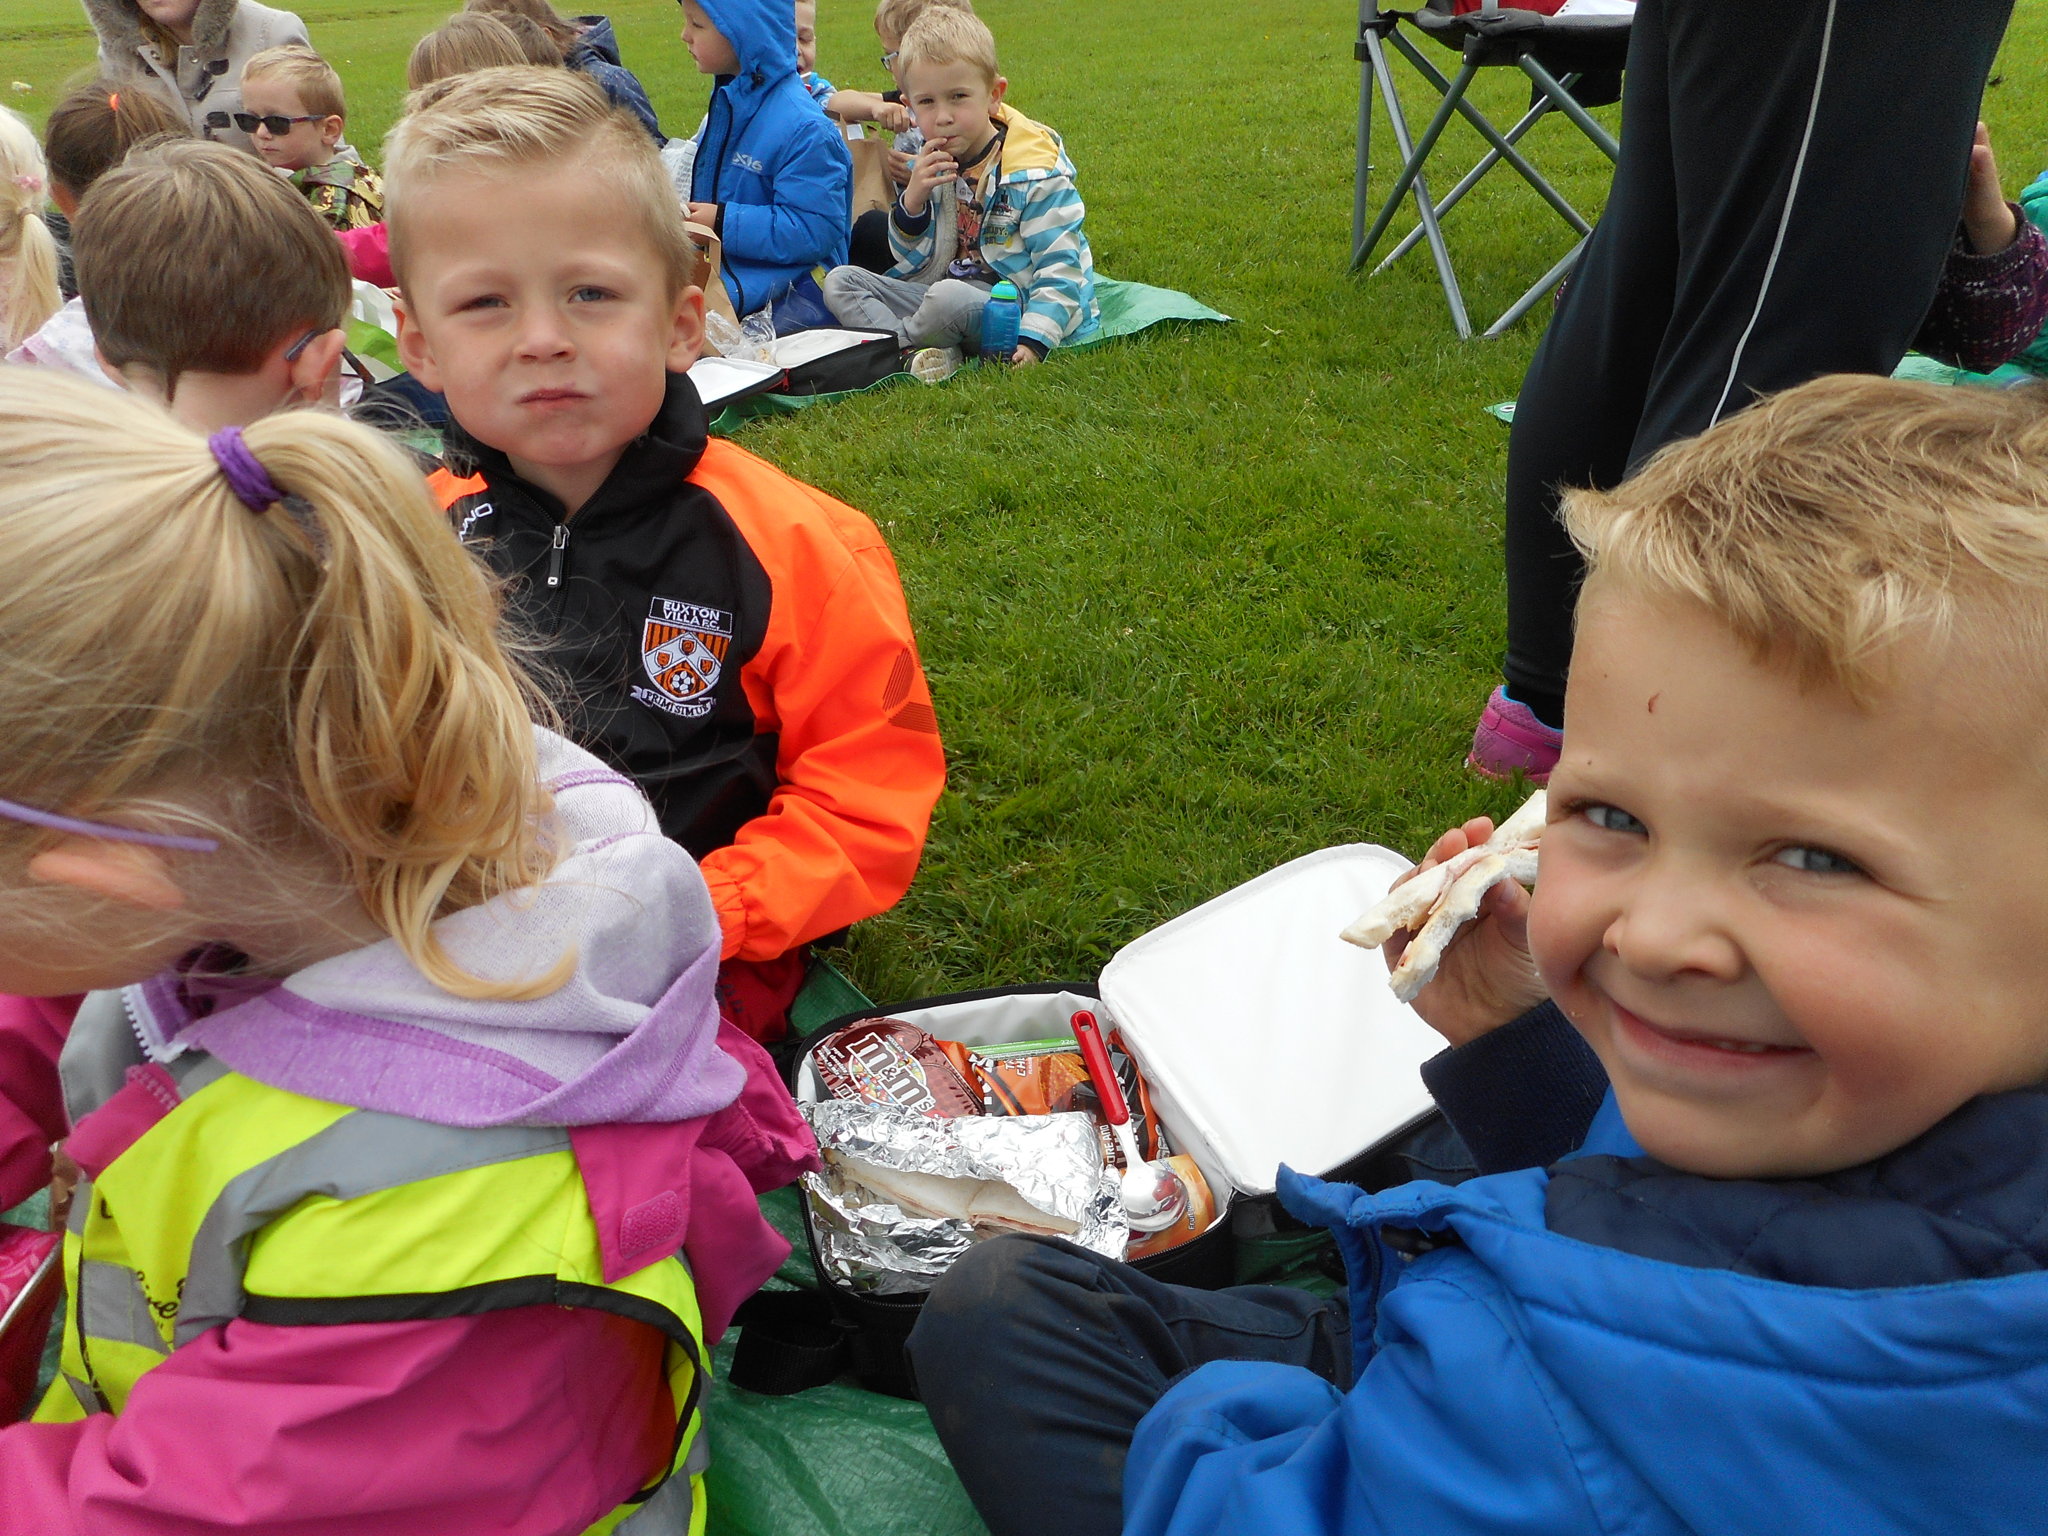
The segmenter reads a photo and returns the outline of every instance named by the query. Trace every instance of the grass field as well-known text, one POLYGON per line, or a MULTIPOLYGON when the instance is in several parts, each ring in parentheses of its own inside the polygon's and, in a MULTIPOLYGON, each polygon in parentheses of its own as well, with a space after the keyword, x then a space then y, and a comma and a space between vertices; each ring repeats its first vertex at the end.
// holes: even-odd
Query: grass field
MULTIPOLYGON (((941 390, 906 387, 745 429, 747 446, 868 511, 887 529, 903 572, 951 756, 951 777, 919 881, 902 906, 858 932, 847 963, 878 997, 1093 973, 1117 947, 1178 911, 1295 855, 1332 843, 1367 839, 1417 853, 1439 826, 1516 798, 1470 778, 1458 766, 1501 644, 1500 501, 1506 431, 1481 408, 1515 393, 1541 318, 1497 343, 1457 343, 1427 261, 1417 256, 1372 282, 1345 276, 1358 70, 1350 55, 1356 8, 1331 0, 1263 0, 1248 9, 1199 0, 983 0, 1018 106, 1060 128, 1080 169, 1097 265, 1115 276, 1188 289, 1238 322, 1111 345, 1013 376, 968 376, 941 390)), ((398 106, 404 54, 451 0, 299 0, 313 37, 347 78, 355 143, 374 147, 398 106)), ((1496 176, 1449 226, 1475 315, 1490 318, 1567 247, 1563 227, 1519 184, 1496 176)), ((2015 188, 2048 154, 2048 0, 2022 0, 1986 110, 2015 188)), ((0 0, 0 79, 33 87, 5 98, 38 117, 66 76, 92 62, 92 37, 71 0, 0 0)), ((612 18, 670 133, 691 131, 708 91, 677 41, 674 0, 622 0, 612 18)), ((820 69, 842 85, 879 86, 878 50, 861 0, 823 0, 820 69)), ((1526 146, 1584 210, 1598 208, 1606 164, 1562 123, 1551 122, 1526 146)), ((1482 96, 1497 118, 1516 108, 1514 81, 1495 79, 1482 96)))

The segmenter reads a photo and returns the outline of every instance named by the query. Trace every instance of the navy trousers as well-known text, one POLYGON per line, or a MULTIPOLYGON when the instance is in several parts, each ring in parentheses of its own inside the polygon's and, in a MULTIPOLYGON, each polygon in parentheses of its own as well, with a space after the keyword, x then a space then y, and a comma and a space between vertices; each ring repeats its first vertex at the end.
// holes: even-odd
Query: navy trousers
POLYGON ((1276 1362, 1304 1367, 1343 1387, 1351 1381, 1349 1302, 1275 1285, 1204 1291, 1153 1281, 1134 1268, 1054 1239, 1006 1235, 971 1249, 932 1291, 908 1343, 917 1384, 944 1447, 993 1536, 1045 1536, 1048 1501, 1059 1509, 1058 1536, 1115 1536, 1121 1531, 1123 1467, 1136 1425, 1171 1384, 1201 1363, 1222 1359, 1276 1362))

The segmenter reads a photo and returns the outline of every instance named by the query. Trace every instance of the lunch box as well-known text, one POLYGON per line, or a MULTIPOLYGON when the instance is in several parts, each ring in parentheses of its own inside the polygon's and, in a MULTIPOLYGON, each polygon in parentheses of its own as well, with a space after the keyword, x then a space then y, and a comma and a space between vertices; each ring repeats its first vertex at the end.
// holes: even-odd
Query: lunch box
MULTIPOLYGON (((1209 1288, 1235 1283, 1238 1244, 1291 1225, 1273 1194, 1281 1165, 1375 1190, 1415 1176, 1401 1149, 1437 1117, 1419 1069, 1445 1043, 1389 990, 1382 954, 1344 943, 1338 932, 1381 897, 1412 861, 1382 846, 1355 844, 1320 850, 1267 872, 1140 936, 1112 957, 1096 981, 1014 986, 879 1005, 833 1019, 791 1054, 791 1088, 801 1103, 825 1097, 809 1062, 809 1047, 843 1026, 874 1016, 901 1020, 940 1038, 986 1046, 1067 1035, 1074 1011, 1089 1008, 1144 1070, 1155 1110, 1175 1149, 1194 1158, 1216 1197, 1218 1217, 1205 1234, 1135 1263, 1154 1279, 1209 1288)), ((829 1303, 831 1336, 814 1337, 819 1372, 835 1357, 872 1390, 916 1396, 903 1345, 922 1304, 922 1295, 873 1295, 836 1281, 819 1268, 819 1286, 829 1303)), ((733 1379, 756 1390, 794 1390, 813 1382, 790 1376, 787 1352, 767 1370, 753 1371, 747 1355, 768 1356, 769 1325, 754 1352, 744 1332, 733 1379)), ((763 1297, 763 1313, 801 1309, 813 1299, 763 1297)), ((807 1199, 803 1222, 815 1264, 817 1247, 807 1199)))

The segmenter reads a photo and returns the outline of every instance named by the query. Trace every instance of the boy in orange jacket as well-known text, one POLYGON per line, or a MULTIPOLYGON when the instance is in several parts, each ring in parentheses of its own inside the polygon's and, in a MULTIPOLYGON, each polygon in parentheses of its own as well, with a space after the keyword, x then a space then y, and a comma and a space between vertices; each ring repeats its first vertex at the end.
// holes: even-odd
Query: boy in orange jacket
POLYGON ((912 879, 945 771, 937 727, 893 558, 870 519, 707 432, 704 409, 684 372, 700 351, 703 318, 696 257, 652 142, 580 76, 535 68, 444 81, 391 135, 386 155, 393 265, 401 286, 399 349, 417 378, 446 394, 454 420, 436 486, 459 531, 512 585, 514 608, 569 687, 569 731, 635 780, 653 801, 664 832, 699 859, 721 922, 727 1011, 757 1038, 778 1038, 803 977, 805 944, 891 907, 912 879), (507 139, 497 110, 516 95, 522 121, 546 120, 551 131, 507 139))

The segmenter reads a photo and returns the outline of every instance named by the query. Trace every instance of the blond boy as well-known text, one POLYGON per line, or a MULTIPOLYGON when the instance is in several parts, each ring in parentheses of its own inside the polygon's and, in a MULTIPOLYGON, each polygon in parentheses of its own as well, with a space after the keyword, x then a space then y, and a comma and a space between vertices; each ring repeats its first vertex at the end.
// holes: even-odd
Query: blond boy
POLYGON ((235 114, 236 126, 249 134, 256 152, 275 170, 287 176, 331 227, 342 230, 366 227, 383 220, 382 181, 344 141, 347 105, 338 72, 310 48, 296 44, 261 51, 249 59, 242 76, 242 110, 235 114))
POLYGON ((699 858, 723 929, 727 1010, 759 1036, 774 1037, 804 972, 804 945, 892 905, 911 881, 943 777, 943 756, 894 562, 869 519, 706 432, 705 412, 686 374, 704 334, 697 256, 653 143, 588 81, 566 70, 489 69, 428 87, 388 142, 393 263, 402 291, 399 348, 416 377, 446 395, 453 418, 449 467, 435 482, 458 527, 506 579, 534 632, 551 639, 580 737, 644 787, 667 833, 699 858), (506 220, 506 199, 514 195, 526 219, 506 220))
POLYGON ((74 258, 83 305, 103 367, 131 390, 162 400, 179 417, 202 432, 242 425, 278 409, 335 398, 352 290, 346 262, 333 235, 299 195, 243 151, 199 140, 141 145, 91 186, 73 221, 74 258), (223 252, 230 252, 241 280, 223 281, 223 252))
POLYGON ((998 71, 994 39, 972 12, 929 6, 907 30, 894 64, 925 142, 887 220, 895 266, 885 275, 847 264, 826 275, 825 301, 842 325, 895 331, 905 347, 923 349, 912 370, 927 380, 946 376, 977 345, 983 311, 995 282, 1010 281, 1023 305, 1019 337, 1007 361, 1020 366, 1038 362, 1054 347, 1089 340, 1099 327, 1092 261, 1075 171, 1058 134, 1003 103, 1009 82, 998 71))
MULTIPOLYGON (((1047 1522, 1075 1535, 1540 1536, 1974 1532, 2018 1536, 2041 1529, 2040 1447, 2048 1433, 2048 527, 2048 417, 2039 398, 1834 377, 1788 392, 1663 453, 1617 491, 1567 496, 1569 528, 1588 558, 1566 729, 1533 898, 1510 888, 1457 943, 1415 1007, 1457 1047, 1425 1070, 1449 1111, 1480 1102, 1440 1086, 1490 1061, 1495 1105, 1583 1038, 1614 1097, 1537 1166, 1371 1194, 1282 1172, 1279 1191, 1294 1214, 1333 1229, 1353 1271, 1350 1302, 1282 1307, 1262 1290, 1191 1298, 1094 1257, 1005 1237, 974 1251, 938 1286, 910 1342, 924 1399, 996 1536, 1026 1528, 1005 1510, 1025 1466, 1079 1468, 1047 1522)), ((1449 858, 1491 827, 1481 819, 1438 840, 1430 859, 1449 858)))

